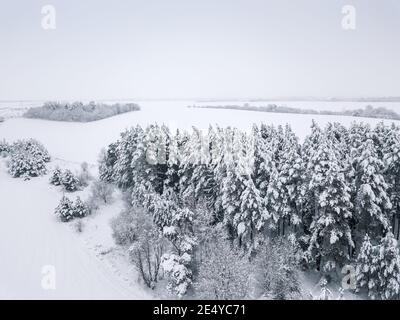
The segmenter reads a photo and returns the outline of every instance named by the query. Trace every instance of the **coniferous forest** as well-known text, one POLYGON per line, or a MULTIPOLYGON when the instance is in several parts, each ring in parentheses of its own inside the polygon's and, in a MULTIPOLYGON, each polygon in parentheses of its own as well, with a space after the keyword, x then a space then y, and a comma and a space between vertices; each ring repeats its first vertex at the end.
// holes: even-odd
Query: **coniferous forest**
POLYGON ((317 272, 326 281, 339 281, 344 267, 354 270, 354 292, 378 299, 395 299, 399 297, 400 270, 400 258, 396 240, 399 239, 400 197, 400 127, 381 123, 374 127, 361 123, 354 123, 347 128, 337 123, 330 123, 323 129, 314 122, 308 136, 300 142, 289 126, 255 125, 247 132, 232 128, 210 127, 206 130, 192 129, 187 131, 173 130, 164 125, 136 126, 122 133, 119 140, 109 145, 101 155, 99 164, 100 178, 119 187, 125 194, 128 209, 112 224, 115 235, 136 234, 130 239, 119 237, 121 243, 129 244, 128 249, 146 284, 153 288, 158 286, 159 273, 163 272, 168 281, 168 289, 178 296, 222 299, 267 296, 284 299, 305 297, 299 288, 298 272, 317 272), (136 226, 135 230, 125 230, 128 224, 136 226))

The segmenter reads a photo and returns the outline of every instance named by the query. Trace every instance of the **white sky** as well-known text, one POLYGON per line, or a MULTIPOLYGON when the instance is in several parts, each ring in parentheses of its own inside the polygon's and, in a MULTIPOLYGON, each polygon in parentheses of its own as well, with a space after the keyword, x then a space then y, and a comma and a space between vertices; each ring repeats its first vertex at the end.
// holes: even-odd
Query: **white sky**
POLYGON ((396 0, 295 0, 80 0, 0 0, 0 100, 15 99, 85 99, 170 98, 253 98, 287 96, 400 96, 400 1, 396 0), (357 10, 357 27, 355 31, 344 31, 341 25, 342 5, 353 4, 357 10), (41 26, 41 7, 48 4, 55 5, 57 30, 43 30, 41 26))

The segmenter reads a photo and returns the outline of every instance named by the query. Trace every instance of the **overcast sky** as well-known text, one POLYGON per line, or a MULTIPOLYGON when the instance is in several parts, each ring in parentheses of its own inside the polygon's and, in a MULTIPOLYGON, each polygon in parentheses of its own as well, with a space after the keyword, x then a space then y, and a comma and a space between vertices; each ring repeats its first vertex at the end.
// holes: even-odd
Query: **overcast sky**
POLYGON ((355 0, 351 1, 333 0, 187 0, 45 0, 0 0, 0 99, 117 99, 140 98, 233 98, 295 96, 400 96, 400 0, 355 0), (346 31, 342 28, 342 7, 347 4, 354 5, 357 10, 356 30, 346 31), (41 25, 43 5, 54 5, 56 12, 56 30, 44 30, 41 25))

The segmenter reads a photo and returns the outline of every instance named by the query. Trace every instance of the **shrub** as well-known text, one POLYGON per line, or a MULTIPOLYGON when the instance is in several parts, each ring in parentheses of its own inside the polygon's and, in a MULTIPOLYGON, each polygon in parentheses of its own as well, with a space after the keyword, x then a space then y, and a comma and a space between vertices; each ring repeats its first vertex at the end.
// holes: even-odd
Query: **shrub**
POLYGON ((84 228, 84 224, 83 224, 82 220, 79 220, 74 223, 74 228, 77 233, 81 233, 82 232, 84 228))
POLYGON ((87 163, 85 162, 84 161, 81 165, 81 170, 78 176, 78 178, 79 182, 82 187, 87 187, 89 183, 89 182, 92 178, 92 177, 89 171, 89 167, 87 163))
POLYGON ((55 210, 55 214, 59 217, 61 221, 66 222, 67 222, 75 218, 82 218, 90 214, 90 211, 88 207, 78 196, 74 203, 68 198, 65 196, 63 196, 60 202, 60 203, 55 210))
POLYGON ((68 169, 64 171, 61 177, 61 181, 63 186, 65 190, 69 192, 73 192, 78 190, 80 185, 79 179, 69 170, 68 169))
POLYGON ((116 244, 125 246, 126 245, 130 245, 137 240, 139 232, 137 229, 141 227, 137 225, 134 215, 131 211, 124 210, 116 217, 111 220, 112 236, 115 240, 116 244))
POLYGON ((299 259, 296 248, 289 242, 281 239, 277 239, 266 243, 258 253, 256 260, 256 276, 259 284, 264 295, 272 298, 281 300, 286 299, 293 299, 300 298, 301 294, 299 276, 297 271, 299 267, 299 259))
POLYGON ((98 180, 93 183, 91 190, 92 197, 95 199, 98 199, 104 202, 105 204, 109 202, 112 198, 114 187, 110 184, 104 181, 98 180))
POLYGON ((222 240, 209 246, 209 254, 208 259, 204 259, 200 265, 198 274, 194 286, 197 298, 204 299, 219 299, 223 300, 236 299, 245 299, 248 295, 250 282, 249 277, 251 270, 249 263, 246 258, 242 257, 240 252, 233 248, 226 240, 222 240))
POLYGON ((159 278, 161 261, 166 245, 165 240, 160 236, 159 232, 154 225, 150 217, 138 212, 134 217, 134 222, 136 225, 138 233, 137 240, 129 247, 130 256, 132 261, 137 268, 144 282, 148 287, 153 289, 159 278))
POLYGON ((10 156, 9 173, 14 177, 23 177, 28 179, 30 177, 35 177, 43 175, 46 173, 46 163, 50 161, 50 157, 46 149, 37 141, 33 139, 28 140, 20 140, 11 145, 10 150, 10 156))

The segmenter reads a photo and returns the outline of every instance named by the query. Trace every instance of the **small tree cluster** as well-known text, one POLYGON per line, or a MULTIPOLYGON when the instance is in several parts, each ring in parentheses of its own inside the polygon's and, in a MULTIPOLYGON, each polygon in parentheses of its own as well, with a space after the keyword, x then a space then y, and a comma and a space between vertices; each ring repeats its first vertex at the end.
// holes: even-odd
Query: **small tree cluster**
POLYGON ((77 198, 74 202, 65 196, 63 196, 59 204, 55 209, 55 213, 59 218, 62 222, 67 222, 75 218, 82 218, 90 214, 90 212, 86 204, 78 197, 77 198))
POLYGON ((364 241, 357 259, 357 263, 356 274, 359 288, 365 288, 367 291, 369 296, 374 299, 378 298, 383 299, 395 299, 399 298, 400 290, 400 255, 396 240, 391 232, 386 233, 388 234, 376 245, 373 245, 369 236, 365 236, 364 241))
POLYGON ((110 105, 102 103, 89 102, 88 105, 78 101, 72 103, 46 102, 43 106, 31 108, 23 115, 28 118, 35 118, 60 121, 81 122, 87 122, 94 121, 114 116, 123 113, 140 110, 140 108, 137 104, 129 103, 122 104, 118 103, 110 105))
POLYGON ((33 139, 27 140, 20 140, 14 143, 8 148, 10 155, 9 169, 9 173, 14 177, 22 177, 28 179, 31 177, 37 177, 46 174, 46 165, 50 160, 50 156, 48 152, 41 143, 33 139))
POLYGON ((50 183, 56 186, 61 186, 63 187, 65 191, 72 192, 79 190, 81 183, 79 179, 74 174, 71 170, 67 169, 63 171, 61 169, 57 168, 53 171, 53 172, 50 178, 50 183))

